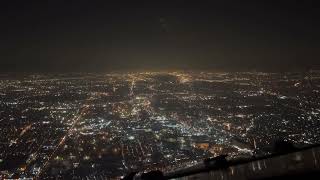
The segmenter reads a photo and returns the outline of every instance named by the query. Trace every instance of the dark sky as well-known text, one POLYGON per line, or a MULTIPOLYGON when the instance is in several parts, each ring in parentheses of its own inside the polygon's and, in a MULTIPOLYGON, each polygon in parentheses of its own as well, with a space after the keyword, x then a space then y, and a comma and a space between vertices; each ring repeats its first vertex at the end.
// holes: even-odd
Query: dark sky
POLYGON ((233 1, 228 0, 208 1, 184 1, 164 0, 157 2, 151 0, 143 2, 134 0, 126 2, 106 0, 102 1, 86 0, 63 1, 55 0, 24 1, 8 0, 0 3, 0 19, 1 23, 0 38, 0 71, 30 72, 35 71, 47 72, 56 71, 97 71, 130 70, 200 69, 215 70, 290 70, 311 68, 319 69, 320 65, 320 34, 320 6, 313 1, 269 1, 257 0, 247 1, 243 0, 233 1))

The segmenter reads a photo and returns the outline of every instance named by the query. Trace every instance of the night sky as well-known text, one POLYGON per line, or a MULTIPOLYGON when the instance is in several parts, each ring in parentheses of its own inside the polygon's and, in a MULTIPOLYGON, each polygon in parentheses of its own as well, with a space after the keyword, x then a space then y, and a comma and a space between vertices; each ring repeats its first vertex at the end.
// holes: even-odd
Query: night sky
POLYGON ((313 1, 265 1, 260 0, 246 1, 241 0, 235 1, 225 0, 213 1, 176 1, 172 0, 152 1, 111 1, 76 0, 72 1, 46 0, 33 1, 29 0, 8 0, 0 3, 0 19, 1 23, 0 38, 0 72, 60 72, 138 70, 224 70, 232 71, 255 70, 267 71, 320 69, 320 18, 320 6, 313 1))

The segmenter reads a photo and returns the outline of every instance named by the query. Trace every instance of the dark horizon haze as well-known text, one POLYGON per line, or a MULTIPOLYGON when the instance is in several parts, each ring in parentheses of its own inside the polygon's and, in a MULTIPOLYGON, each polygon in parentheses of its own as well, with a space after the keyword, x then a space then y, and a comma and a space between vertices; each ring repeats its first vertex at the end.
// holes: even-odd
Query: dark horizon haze
POLYGON ((126 2, 106 1, 61 1, 57 0, 39 1, 13 1, 1 2, 0 14, 1 25, 0 40, 0 72, 62 72, 136 70, 217 70, 238 71, 249 70, 270 71, 320 69, 319 23, 320 9, 316 1, 230 1, 172 1, 152 2, 130 1, 126 2))

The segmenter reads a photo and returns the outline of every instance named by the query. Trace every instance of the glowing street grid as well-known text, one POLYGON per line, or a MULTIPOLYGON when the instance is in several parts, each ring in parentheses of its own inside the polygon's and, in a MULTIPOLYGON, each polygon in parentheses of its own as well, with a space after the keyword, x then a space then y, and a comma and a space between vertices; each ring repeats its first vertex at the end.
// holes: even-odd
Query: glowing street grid
POLYGON ((12 77, 4 74, 0 76, 0 178, 30 178, 93 179, 118 178, 130 171, 158 169, 165 171, 184 166, 190 166, 206 158, 226 153, 232 158, 266 154, 271 152, 273 142, 278 139, 287 140, 299 146, 310 145, 320 142, 320 71, 304 73, 267 73, 253 72, 231 73, 187 72, 160 72, 93 74, 37 74, 12 77))

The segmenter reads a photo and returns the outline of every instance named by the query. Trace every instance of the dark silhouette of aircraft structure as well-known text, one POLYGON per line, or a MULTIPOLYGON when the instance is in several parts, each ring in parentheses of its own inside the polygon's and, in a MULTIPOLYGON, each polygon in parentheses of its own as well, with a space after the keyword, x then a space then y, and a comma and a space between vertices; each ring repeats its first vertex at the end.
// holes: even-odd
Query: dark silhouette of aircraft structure
POLYGON ((251 180, 292 179, 320 179, 320 145, 316 145, 304 148, 297 148, 290 143, 285 141, 275 141, 273 149, 274 153, 273 154, 261 157, 253 157, 249 159, 245 159, 227 160, 227 155, 223 155, 213 158, 206 159, 201 163, 197 165, 164 173, 160 171, 153 171, 146 173, 139 174, 138 172, 131 173, 124 177, 123 180, 156 180, 179 179, 187 180, 188 179, 201 179, 226 180, 253 179, 251 180))

